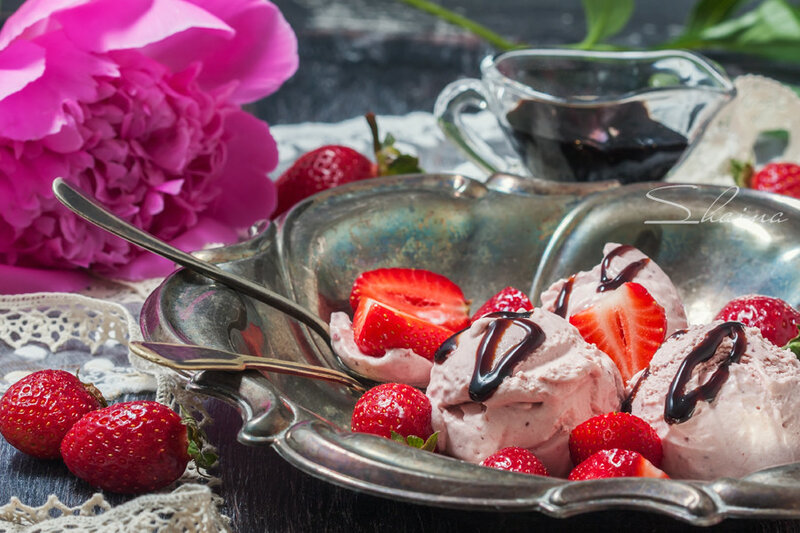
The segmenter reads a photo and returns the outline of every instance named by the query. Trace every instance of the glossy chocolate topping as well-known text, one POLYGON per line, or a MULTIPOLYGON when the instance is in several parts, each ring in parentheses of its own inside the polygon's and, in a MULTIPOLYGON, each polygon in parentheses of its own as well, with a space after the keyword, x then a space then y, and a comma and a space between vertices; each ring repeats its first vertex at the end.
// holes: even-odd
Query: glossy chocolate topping
POLYGON ((555 303, 554 314, 566 319, 566 314, 570 296, 576 276, 574 273, 565 282, 562 286, 555 303))
POLYGON ((626 282, 630 282, 636 275, 650 260, 648 257, 631 263, 622 269, 616 277, 611 280, 608 276, 607 269, 614 258, 630 250, 635 250, 635 247, 628 245, 620 245, 609 252, 603 259, 601 263, 601 275, 600 282, 597 288, 597 292, 603 292, 616 289, 626 282))
POLYGON ((743 324, 736 322, 726 322, 712 328, 698 345, 694 347, 681 364, 671 384, 666 397, 664 415, 665 421, 669 424, 681 423, 690 419, 695 409, 697 402, 701 400, 709 402, 713 401, 729 374, 729 365, 739 361, 747 346, 747 342, 743 324), (684 390, 695 367, 699 364, 712 358, 721 343, 727 336, 733 340, 733 346, 727 356, 720 362, 718 367, 705 383, 688 392, 684 390))
POLYGON ((459 337, 466 329, 454 334, 445 341, 437 350, 434 354, 434 363, 437 364, 443 363, 455 350, 458 343, 459 337))
POLYGON ((480 402, 488 398, 493 394, 504 378, 510 374, 516 363, 539 347, 545 339, 545 332, 536 324, 530 320, 531 313, 517 313, 497 312, 486 316, 496 319, 489 323, 477 351, 475 367, 469 388, 469 393, 471 400, 480 402), (512 327, 518 327, 523 329, 525 333, 522 339, 503 353, 498 353, 499 345, 504 335, 512 327))

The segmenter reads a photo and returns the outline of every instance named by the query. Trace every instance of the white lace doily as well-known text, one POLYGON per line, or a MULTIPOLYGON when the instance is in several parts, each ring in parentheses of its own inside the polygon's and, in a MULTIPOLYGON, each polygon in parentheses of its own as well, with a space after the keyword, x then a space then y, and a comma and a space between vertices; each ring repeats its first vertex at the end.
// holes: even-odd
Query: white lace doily
MULTIPOLYGON (((178 377, 128 354, 127 342, 140 337, 136 316, 146 296, 160 283, 160 279, 139 283, 120 283, 99 279, 85 294, 35 294, 0 297, 0 392, 22 375, 43 368, 62 368, 79 371, 82 378, 94 382, 110 401, 125 393, 156 391, 156 399, 168 405, 180 404, 196 413, 201 425, 209 422, 200 398, 186 393, 178 377)), ((141 530, 154 531, 218 531, 228 529, 228 522, 219 512, 220 499, 210 490, 219 480, 203 480, 191 465, 174 490, 142 496, 114 508, 99 493, 77 508, 67 507, 54 495, 41 507, 28 507, 14 497, 0 509, 0 533, 25 531, 31 524, 39 524, 34 531, 49 532, 79 529, 85 531, 141 530)), ((773 81, 753 75, 736 79, 738 97, 713 120, 702 140, 669 179, 673 181, 730 183, 727 165, 730 158, 746 159, 758 132, 776 129, 800 132, 800 100, 791 90, 773 81)), ((430 172, 458 172, 477 179, 486 179, 486 174, 470 163, 466 163, 462 154, 447 142, 429 113, 418 112, 399 117, 378 117, 381 136, 392 132, 402 150, 419 155, 421 167, 430 172)), ((303 153, 327 143, 345 144, 366 154, 371 152, 372 139, 364 118, 358 117, 335 124, 311 123, 272 127, 282 158, 275 177, 303 153)), ((465 119, 486 135, 487 142, 496 147, 505 142, 495 119, 486 112, 465 119)), ((792 136, 785 157, 800 160, 800 133, 792 136)))

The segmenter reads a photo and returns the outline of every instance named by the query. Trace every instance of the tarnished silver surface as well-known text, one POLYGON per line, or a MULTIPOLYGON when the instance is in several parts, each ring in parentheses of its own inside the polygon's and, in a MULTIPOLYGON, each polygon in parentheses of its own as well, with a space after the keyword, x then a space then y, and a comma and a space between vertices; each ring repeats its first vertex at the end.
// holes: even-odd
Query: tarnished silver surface
MULTIPOLYGON (((686 218, 687 208, 698 220, 725 190, 711 187, 657 191, 660 202, 647 197, 648 191, 664 184, 627 186, 583 195, 576 191, 544 193, 532 182, 502 175, 483 184, 455 175, 422 175, 368 180, 323 193, 297 207, 287 217, 252 240, 239 245, 201 252, 202 257, 275 290, 327 319, 333 310, 348 310, 348 296, 353 279, 364 270, 386 266, 410 266, 438 271, 453 279, 474 302, 482 302, 506 284, 526 288, 536 276, 535 291, 562 275, 597 263, 606 240, 636 244, 652 255, 675 281, 693 317, 742 292, 756 291, 783 296, 794 304, 800 303, 800 203, 764 194, 742 191, 717 214, 760 211, 769 217, 780 211, 782 221, 770 224, 715 220, 692 224, 666 224, 662 221, 686 218), (661 224, 643 224, 647 220, 662 220, 661 224)), ((409 448, 381 438, 348 432, 349 420, 357 395, 346 388, 284 374, 208 372, 197 373, 189 386, 199 391, 237 403, 244 420, 238 439, 247 444, 271 444, 290 463, 315 476, 343 486, 388 497, 439 506, 494 510, 536 510, 559 517, 612 508, 657 511, 701 526, 716 523, 728 516, 800 517, 800 467, 796 465, 768 470, 740 479, 723 479, 708 483, 629 478, 577 482, 508 473, 409 448)), ((148 340, 191 343, 232 351, 340 368, 335 356, 313 334, 267 306, 186 270, 170 276, 147 300, 142 313, 142 330, 148 340)))

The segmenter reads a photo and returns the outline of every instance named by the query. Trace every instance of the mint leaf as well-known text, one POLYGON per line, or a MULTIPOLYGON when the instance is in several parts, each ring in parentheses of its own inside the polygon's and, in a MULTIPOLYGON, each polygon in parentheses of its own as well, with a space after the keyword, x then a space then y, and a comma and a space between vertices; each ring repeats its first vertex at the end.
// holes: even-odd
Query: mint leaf
POLYGON ((615 35, 626 25, 633 11, 634 5, 634 0, 582 0, 587 27, 587 33, 585 39, 576 46, 582 49, 594 48, 598 44, 615 35))

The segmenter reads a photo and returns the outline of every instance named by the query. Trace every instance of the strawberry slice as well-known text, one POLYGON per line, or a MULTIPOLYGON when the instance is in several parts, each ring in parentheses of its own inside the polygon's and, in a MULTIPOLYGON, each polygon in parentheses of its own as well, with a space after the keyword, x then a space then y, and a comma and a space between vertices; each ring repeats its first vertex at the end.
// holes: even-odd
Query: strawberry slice
POLYGON ((635 451, 613 448, 599 451, 591 456, 574 468, 567 478, 572 481, 617 477, 644 477, 670 479, 667 474, 655 466, 643 456, 635 451))
POLYGON ((606 292, 595 304, 571 316, 569 320, 579 331, 586 341, 594 344, 601 350, 611 357, 619 369, 624 381, 628 381, 631 377, 648 365, 654 353, 664 341, 667 323, 664 309, 658 304, 644 287, 634 282, 627 282, 614 291, 606 292))
POLYGON ((356 310, 362 298, 368 298, 378 301, 395 310, 448 329, 454 332, 469 326, 468 305, 460 288, 446 277, 428 270, 404 268, 383 268, 362 273, 355 281, 350 296, 350 302, 352 309, 356 310))
POLYGON ((353 324, 355 343, 364 354, 379 357, 384 355, 387 349, 396 348, 409 348, 419 355, 432 361, 436 351, 445 340, 452 336, 453 332, 447 328, 433 324, 414 316, 392 308, 370 298, 361 298, 353 319, 353 324))
POLYGON ((516 312, 522 309, 529 311, 533 310, 533 306, 526 294, 519 290, 509 286, 503 289, 488 300, 471 318, 472 323, 487 314, 495 312, 516 312))

